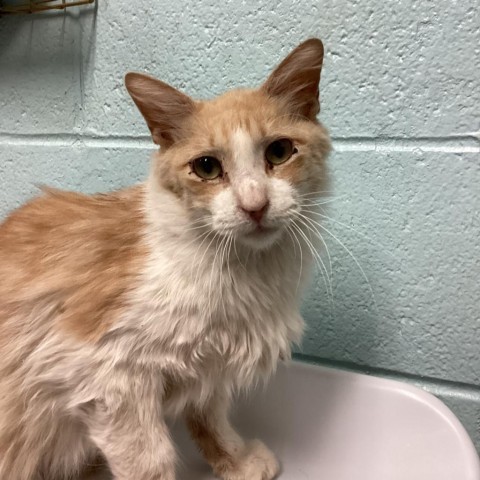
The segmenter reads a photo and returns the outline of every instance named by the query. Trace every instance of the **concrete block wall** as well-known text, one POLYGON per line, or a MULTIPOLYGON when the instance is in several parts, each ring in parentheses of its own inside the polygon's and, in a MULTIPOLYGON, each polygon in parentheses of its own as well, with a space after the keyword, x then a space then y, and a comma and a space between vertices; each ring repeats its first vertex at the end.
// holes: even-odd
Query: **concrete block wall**
POLYGON ((441 397, 459 416, 480 450, 480 163, 480 22, 476 0, 377 2, 370 0, 308 0, 197 2, 98 0, 97 7, 72 10, 65 14, 0 19, 0 216, 33 195, 36 182, 91 192, 117 188, 145 177, 152 146, 145 126, 123 87, 123 74, 130 69, 149 72, 199 98, 210 97, 232 87, 258 85, 274 65, 300 41, 313 35, 323 38, 327 51, 322 82, 322 121, 331 129, 335 150, 331 157, 334 197, 328 212, 326 240, 329 248, 333 272, 328 288, 319 273, 304 303, 304 314, 309 326, 299 357, 306 360, 393 377, 417 384, 441 397))

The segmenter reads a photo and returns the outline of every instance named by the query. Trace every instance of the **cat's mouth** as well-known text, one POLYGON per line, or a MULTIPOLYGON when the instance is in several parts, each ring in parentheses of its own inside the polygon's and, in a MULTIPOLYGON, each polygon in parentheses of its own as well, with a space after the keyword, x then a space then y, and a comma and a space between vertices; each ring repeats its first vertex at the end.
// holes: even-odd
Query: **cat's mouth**
POLYGON ((243 242, 251 247, 259 249, 263 249, 267 248, 272 245, 276 242, 280 234, 281 230, 279 227, 269 227, 261 225, 257 225, 249 231, 242 234, 241 238, 243 242))
POLYGON ((259 237, 270 235, 278 231, 278 228, 274 227, 267 227, 262 225, 258 225, 246 234, 248 235, 246 236, 259 237))

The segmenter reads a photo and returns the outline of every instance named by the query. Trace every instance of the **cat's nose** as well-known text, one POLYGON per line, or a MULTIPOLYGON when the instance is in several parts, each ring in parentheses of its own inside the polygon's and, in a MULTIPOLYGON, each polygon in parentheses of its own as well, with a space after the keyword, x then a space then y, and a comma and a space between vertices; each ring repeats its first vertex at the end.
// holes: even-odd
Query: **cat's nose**
POLYGON ((253 210, 251 209, 247 209, 243 207, 240 207, 242 211, 244 211, 255 223, 260 224, 267 210, 269 205, 269 201, 267 201, 259 208, 257 208, 253 210))
POLYGON ((257 179, 247 177, 238 183, 235 193, 237 200, 239 209, 248 215, 255 223, 259 224, 267 211, 269 204, 269 200, 266 185, 261 181, 257 179))

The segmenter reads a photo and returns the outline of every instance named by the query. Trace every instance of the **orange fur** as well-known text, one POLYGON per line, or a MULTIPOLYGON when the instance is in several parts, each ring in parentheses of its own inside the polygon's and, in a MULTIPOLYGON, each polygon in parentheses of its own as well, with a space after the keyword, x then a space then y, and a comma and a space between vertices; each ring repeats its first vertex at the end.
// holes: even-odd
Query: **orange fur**
POLYGON ((46 190, 44 195, 30 202, 12 214, 0 227, 0 323, 11 316, 12 312, 22 304, 32 304, 46 298, 53 299, 57 308, 52 317, 58 327, 79 337, 90 340, 98 339, 109 327, 125 305, 126 294, 135 286, 135 277, 141 268, 145 250, 141 242, 141 234, 143 221, 140 207, 143 195, 142 187, 136 187, 118 193, 90 196, 54 190, 46 190))
POLYGON ((186 423, 192 437, 198 445, 202 453, 205 457, 209 464, 213 466, 215 472, 220 475, 226 471, 230 471, 235 468, 235 459, 232 454, 228 449, 221 445, 221 440, 218 433, 214 430, 214 426, 210 420, 206 418, 201 414, 192 414, 187 416, 186 423))

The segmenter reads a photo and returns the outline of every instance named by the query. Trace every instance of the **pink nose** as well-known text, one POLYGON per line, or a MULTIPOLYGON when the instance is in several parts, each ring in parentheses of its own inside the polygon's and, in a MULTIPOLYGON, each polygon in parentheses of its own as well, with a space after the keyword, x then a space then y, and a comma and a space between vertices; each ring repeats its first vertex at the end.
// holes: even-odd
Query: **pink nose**
POLYGON ((241 208, 255 223, 260 224, 268 208, 269 204, 267 201, 263 206, 258 209, 252 210, 246 209, 242 207, 241 208))

